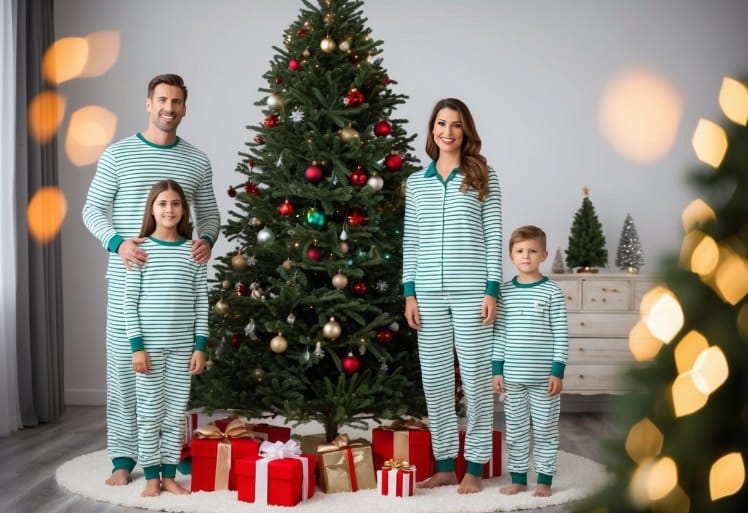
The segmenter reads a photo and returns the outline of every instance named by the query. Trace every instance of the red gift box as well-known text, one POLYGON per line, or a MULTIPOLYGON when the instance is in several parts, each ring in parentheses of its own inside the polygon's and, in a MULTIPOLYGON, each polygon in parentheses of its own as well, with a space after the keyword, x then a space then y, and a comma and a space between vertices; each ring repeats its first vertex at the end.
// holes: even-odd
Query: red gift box
MULTIPOLYGON (((491 455, 489 461, 483 465, 483 478, 489 478, 501 476, 502 472, 501 466, 502 462, 502 432, 495 429, 492 433, 492 446, 491 455)), ((459 430, 459 449, 458 456, 455 461, 455 470, 458 481, 461 481, 466 472, 467 464, 464 455, 465 436, 466 434, 464 430, 459 430)))
POLYGON ((377 487, 380 495, 402 497, 413 496, 416 482, 416 467, 411 466, 407 468, 388 468, 389 462, 385 462, 385 468, 377 471, 377 487))
MULTIPOLYGON (((434 471, 434 460, 431 448, 431 438, 430 431, 423 427, 405 427, 409 424, 394 423, 389 427, 380 427, 372 430, 372 449, 375 468, 381 468, 385 462, 390 459, 405 461, 416 467, 416 478, 419 483, 433 475, 434 471)), ((424 426, 420 422, 417 426, 424 426)))
POLYGON ((211 491, 227 489, 236 490, 236 481, 235 464, 238 459, 258 455, 261 440, 252 437, 253 433, 245 428, 241 422, 227 425, 225 432, 220 430, 216 426, 211 424, 197 430, 191 444, 192 470, 191 491, 211 491))
POLYGON ((240 501, 262 504, 282 506, 293 506, 313 496, 316 484, 314 469, 316 465, 316 459, 314 455, 300 454, 297 441, 291 441, 284 444, 280 442, 273 443, 274 447, 268 448, 269 442, 263 442, 261 454, 237 461, 238 491, 238 497, 240 501))
MULTIPOLYGON (((245 423, 245 426, 252 431, 267 434, 267 440, 271 442, 279 441, 286 443, 291 437, 291 428, 284 426, 277 426, 264 423, 245 423)), ((223 430, 231 422, 238 419, 237 417, 227 417, 229 418, 218 419, 213 422, 219 429, 223 430)))

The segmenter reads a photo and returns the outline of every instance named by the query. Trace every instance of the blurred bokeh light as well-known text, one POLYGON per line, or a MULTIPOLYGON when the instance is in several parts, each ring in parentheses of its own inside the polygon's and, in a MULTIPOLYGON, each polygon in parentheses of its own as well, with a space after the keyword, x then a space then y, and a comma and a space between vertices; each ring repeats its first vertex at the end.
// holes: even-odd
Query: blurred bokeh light
POLYGON ((40 243, 45 244, 55 238, 59 231, 66 214, 67 208, 67 202, 63 193, 57 187, 43 187, 34 194, 29 203, 27 210, 27 217, 29 232, 33 239, 40 243))
POLYGON ((61 96, 55 92, 49 91, 43 91, 30 100, 27 114, 29 135, 38 142, 43 143, 49 141, 57 132, 64 117, 66 106, 66 100, 61 96))
POLYGON ((117 119, 113 113, 102 107, 96 106, 88 106, 78 110, 72 114, 65 139, 65 150, 70 161, 77 166, 85 166, 96 162, 104 150, 112 140, 116 131, 117 119))
POLYGON ((724 77, 719 96, 719 103, 727 118, 736 123, 745 126, 748 122, 748 88, 745 83, 739 81, 728 77, 724 77))
POLYGON ((707 164, 715 168, 719 167, 727 150, 728 143, 726 134, 723 128, 711 121, 704 119, 700 119, 695 130, 692 140, 692 146, 698 159, 707 164))
POLYGON ((599 124, 603 135, 616 152, 638 163, 651 163, 665 156, 671 149, 676 137, 683 110, 683 100, 679 91, 668 79, 656 72, 642 69, 632 69, 621 72, 610 81, 603 91, 599 102, 598 113, 599 124))
POLYGON ((714 501, 733 494, 739 491, 745 482, 745 465, 740 452, 734 452, 726 455, 715 461, 710 470, 709 477, 710 499, 714 501))
POLYGON ((73 79, 99 76, 107 72, 114 64, 118 58, 120 47, 120 36, 118 31, 98 31, 83 37, 72 37, 62 38, 54 42, 47 50, 43 58, 42 71, 46 80, 53 84, 57 85, 73 79))

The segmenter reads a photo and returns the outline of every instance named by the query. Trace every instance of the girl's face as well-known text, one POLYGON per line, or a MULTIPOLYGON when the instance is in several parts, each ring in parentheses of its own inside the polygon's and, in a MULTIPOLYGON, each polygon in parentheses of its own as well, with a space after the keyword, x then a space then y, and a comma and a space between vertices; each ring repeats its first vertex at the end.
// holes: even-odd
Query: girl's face
POLYGON ((444 107, 436 115, 432 129, 433 140, 438 147, 441 153, 449 153, 460 152, 464 134, 459 113, 455 110, 444 107))
POLYGON ((183 216, 183 210, 184 206, 179 194, 173 190, 165 190, 158 195, 155 200, 152 207, 152 213, 157 227, 164 229, 176 229, 183 216))

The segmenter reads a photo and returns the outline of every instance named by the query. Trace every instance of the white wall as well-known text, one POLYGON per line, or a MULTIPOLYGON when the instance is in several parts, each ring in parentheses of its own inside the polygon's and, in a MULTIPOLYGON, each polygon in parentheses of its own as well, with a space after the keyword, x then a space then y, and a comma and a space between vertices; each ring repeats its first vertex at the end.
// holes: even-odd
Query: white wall
MULTIPOLYGON (((464 99, 473 111, 490 164, 501 171, 506 232, 521 224, 533 223, 545 228, 549 236, 550 262, 557 247, 565 248, 574 213, 582 202, 582 186, 587 186, 604 229, 612 264, 626 212, 633 214, 646 258, 645 272, 657 272, 661 258, 679 248, 681 210, 698 194, 686 185, 684 175, 697 164, 689 141, 700 116, 722 122, 716 98, 723 76, 746 72, 748 2, 737 0, 702 1, 692 0, 613 1, 587 0, 511 2, 424 0, 370 0, 363 8, 375 38, 384 40, 384 65, 397 83, 396 90, 410 96, 410 101, 398 110, 398 116, 410 120, 409 131, 419 133, 415 149, 423 160, 425 124, 434 101, 450 95, 464 99), (619 70, 638 65, 658 72, 671 81, 683 96, 683 114, 672 150, 658 161, 642 166, 619 155, 605 142, 598 129, 597 110, 602 88, 619 70)), ((55 37, 82 36, 101 30, 120 30, 120 56, 114 67, 103 77, 76 80, 62 85, 59 91, 66 96, 68 112, 92 103, 106 107, 119 117, 115 140, 145 128, 144 97, 148 79, 162 72, 183 74, 189 87, 188 115, 179 129, 182 136, 207 152, 214 166, 215 186, 223 216, 232 204, 224 191, 240 178, 234 172, 239 152, 252 135, 244 126, 260 121, 261 113, 254 105, 275 46, 282 46, 282 34, 303 7, 300 1, 198 0, 57 0, 55 4, 55 37)), ((105 253, 83 226, 79 214, 96 167, 74 168, 60 151, 61 184, 70 206, 61 234, 63 243, 66 403, 71 404, 103 404, 104 398, 105 253)), ((214 253, 225 254, 231 247, 220 241, 214 253)))

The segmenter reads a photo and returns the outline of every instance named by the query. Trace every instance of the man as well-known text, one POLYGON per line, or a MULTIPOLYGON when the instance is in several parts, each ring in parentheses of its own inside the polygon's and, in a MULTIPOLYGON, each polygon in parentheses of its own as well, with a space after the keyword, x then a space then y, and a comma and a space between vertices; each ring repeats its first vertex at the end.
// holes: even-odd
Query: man
POLYGON ((114 467, 106 483, 113 486, 128 484, 137 456, 135 373, 132 366, 132 354, 125 330, 123 300, 126 269, 144 264, 149 256, 138 246, 144 239, 138 238, 144 205, 151 186, 159 180, 172 179, 180 184, 192 209, 198 239, 192 241, 191 255, 200 264, 206 264, 219 231, 219 214, 213 189, 211 164, 205 154, 177 135, 177 129, 186 112, 187 89, 181 77, 173 74, 158 75, 149 82, 145 107, 149 114, 147 129, 112 144, 102 154, 83 209, 83 223, 110 253, 107 271, 108 289, 106 336, 107 382, 107 448, 114 467))

